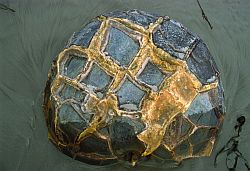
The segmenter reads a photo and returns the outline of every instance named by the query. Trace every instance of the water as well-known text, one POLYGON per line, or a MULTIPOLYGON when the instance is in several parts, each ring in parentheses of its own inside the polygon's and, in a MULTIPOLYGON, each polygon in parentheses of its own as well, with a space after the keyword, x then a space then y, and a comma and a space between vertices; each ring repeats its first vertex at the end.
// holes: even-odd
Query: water
MULTIPOLYGON (((233 128, 236 118, 242 114, 246 115, 246 124, 244 124, 239 149, 250 163, 250 149, 249 145, 250 137, 249 131, 250 127, 250 79, 249 75, 250 55, 250 11, 250 0, 199 0, 214 29, 210 30, 209 25, 202 19, 201 12, 195 0, 180 0, 176 1, 166 0, 94 0, 46 0, 42 1, 28 0, 17 1, 13 0, 0 0, 0 3, 7 4, 17 12, 0 10, 0 167, 0 171, 25 170, 58 170, 62 171, 77 170, 128 170, 128 168, 121 165, 102 167, 94 167, 75 161, 58 151, 47 139, 47 130, 41 106, 42 100, 42 93, 47 77, 47 73, 53 59, 63 48, 66 42, 74 31, 78 31, 84 25, 89 22, 91 18, 103 13, 119 9, 138 9, 163 15, 167 15, 182 23, 201 37, 208 46, 216 61, 220 70, 225 92, 227 112, 222 130, 219 136, 217 145, 211 157, 193 159, 184 161, 182 166, 174 170, 180 171, 187 170, 200 171, 226 170, 225 161, 225 155, 218 158, 218 168, 213 168, 213 159, 216 153, 226 142, 232 134, 233 128)), ((142 166, 130 170, 172 170, 142 166)), ((240 160, 236 170, 246 170, 240 160)))

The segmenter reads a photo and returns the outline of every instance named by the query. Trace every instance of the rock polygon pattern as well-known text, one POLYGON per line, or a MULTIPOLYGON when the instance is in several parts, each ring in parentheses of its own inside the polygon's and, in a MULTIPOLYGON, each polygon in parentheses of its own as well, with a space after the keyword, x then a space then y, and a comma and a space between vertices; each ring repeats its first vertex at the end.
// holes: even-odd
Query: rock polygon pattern
POLYGON ((166 160, 171 159, 178 162, 188 158, 210 155, 225 113, 224 97, 218 69, 213 58, 204 42, 180 23, 169 18, 150 14, 136 10, 113 12, 98 17, 88 24, 80 31, 73 34, 65 48, 54 61, 46 86, 44 98, 44 108, 50 139, 59 149, 69 156, 90 164, 103 165, 114 163, 120 160, 128 161, 133 164, 140 162, 143 158, 151 155, 160 160, 166 160))

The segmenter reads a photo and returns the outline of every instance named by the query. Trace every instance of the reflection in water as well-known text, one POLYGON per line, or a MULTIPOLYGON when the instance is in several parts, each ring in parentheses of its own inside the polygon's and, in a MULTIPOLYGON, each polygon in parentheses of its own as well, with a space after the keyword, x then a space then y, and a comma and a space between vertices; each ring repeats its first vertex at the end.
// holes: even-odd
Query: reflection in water
POLYGON ((238 118, 237 117, 237 122, 235 126, 234 127, 236 134, 237 135, 232 136, 227 142, 216 155, 214 162, 214 166, 216 167, 217 163, 217 157, 221 154, 225 152, 227 152, 226 161, 226 165, 229 171, 235 171, 238 161, 238 159, 241 159, 244 163, 248 170, 250 170, 249 164, 238 148, 239 142, 240 133, 242 130, 242 126, 243 126, 245 122, 245 118, 246 117, 242 116, 238 118))

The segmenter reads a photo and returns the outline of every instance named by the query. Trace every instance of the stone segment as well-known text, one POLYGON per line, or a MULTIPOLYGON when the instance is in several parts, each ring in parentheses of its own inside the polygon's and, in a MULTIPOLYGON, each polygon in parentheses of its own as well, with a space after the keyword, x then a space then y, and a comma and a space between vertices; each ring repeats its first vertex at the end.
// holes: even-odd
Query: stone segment
POLYGON ((106 73, 103 69, 96 64, 94 63, 92 67, 90 72, 88 74, 82 81, 87 87, 90 90, 95 92, 96 93, 100 92, 100 93, 104 94, 106 91, 106 90, 110 84, 112 80, 112 77, 106 73))
POLYGON ((67 84, 65 84, 61 91, 60 90, 59 95, 62 99, 63 100, 71 99, 72 98, 80 102, 84 100, 84 99, 87 94, 85 92, 78 90, 71 86, 67 84))
POLYGON ((100 27, 101 23, 100 21, 96 20, 92 22, 91 22, 88 24, 82 29, 78 32, 75 32, 70 39, 67 44, 66 47, 70 47, 72 45, 82 46, 83 48, 87 48, 89 45, 94 35, 100 27))
POLYGON ((204 84, 208 84, 213 82, 217 79, 216 72, 218 70, 216 65, 206 45, 201 41, 196 45, 196 46, 187 60, 187 63, 189 68, 191 72, 195 74, 198 79, 204 84))
POLYGON ((147 28, 148 27, 150 23, 155 23, 159 16, 160 15, 150 14, 143 11, 134 10, 130 10, 128 11, 116 11, 104 14, 102 15, 104 16, 111 17, 122 18, 127 19, 134 23, 144 27, 145 28, 147 28))
POLYGON ((160 85, 164 79, 165 78, 165 74, 156 66, 153 64, 154 63, 148 62, 143 70, 137 78, 141 81, 151 86, 152 89, 153 87, 153 90, 157 91, 160 85))
POLYGON ((193 145, 195 145, 207 140, 209 140, 211 137, 211 133, 210 128, 205 127, 201 127, 197 129, 190 137, 190 143, 193 145))
POLYGON ((129 111, 136 111, 140 109, 139 105, 142 99, 145 94, 146 93, 142 90, 132 82, 128 79, 126 78, 125 80, 119 89, 116 93, 116 94, 118 98, 120 110, 121 109, 129 111))
POLYGON ((140 142, 136 136, 138 134, 143 131, 144 127, 142 123, 127 117, 119 117, 115 119, 114 119, 111 125, 110 126, 110 136, 111 140, 112 148, 116 155, 120 157, 129 157, 126 155, 132 155, 129 153, 136 153, 139 151, 143 152, 142 151, 144 150, 144 146, 142 142, 140 142))
POLYGON ((185 55, 187 52, 192 46, 195 41, 198 37, 192 33, 186 28, 178 22, 177 22, 173 20, 168 20, 164 19, 162 24, 157 28, 154 30, 153 37, 153 41, 156 46, 160 48, 169 53, 175 57, 179 59, 184 59, 185 55))
POLYGON ((204 141, 202 142, 201 142, 197 144, 196 143, 193 147, 193 155, 196 155, 200 153, 205 150, 209 142, 208 141, 204 141))
POLYGON ((174 153, 178 156, 187 156, 189 153, 190 144, 189 144, 188 140, 186 140, 182 142, 181 141, 180 145, 177 146, 174 151, 176 152, 174 153))
POLYGON ((139 43, 134 40, 121 30, 112 27, 109 31, 109 36, 107 45, 104 51, 122 66, 127 67, 133 59, 137 53, 139 49, 139 43))
POLYGON ((212 96, 211 98, 208 93, 209 92, 205 92, 198 95, 197 96, 193 101, 185 114, 195 125, 208 126, 216 126, 218 123, 218 119, 215 114, 214 109, 216 106, 214 107, 211 101, 212 96))
POLYGON ((82 119, 72 106, 71 104, 64 104, 60 107, 59 112, 59 119, 60 123, 65 124, 68 122, 73 122, 80 123, 84 122, 84 119, 82 119))
POLYGON ((59 124, 60 128, 64 131, 69 139, 67 140, 73 142, 78 134, 82 131, 87 128, 88 124, 87 120, 83 118, 80 117, 71 104, 65 103, 59 109, 58 114, 59 120, 59 124))
POLYGON ((80 147, 81 148, 83 152, 88 153, 95 153, 97 155, 111 156, 112 156, 111 151, 110 153, 107 141, 101 139, 95 136, 92 135, 88 137, 81 142, 80 147))
POLYGON ((69 57, 66 62, 64 68, 64 75, 72 79, 73 79, 83 70, 85 65, 86 65, 87 61, 87 59, 83 57, 79 57, 74 55, 69 55, 69 57))

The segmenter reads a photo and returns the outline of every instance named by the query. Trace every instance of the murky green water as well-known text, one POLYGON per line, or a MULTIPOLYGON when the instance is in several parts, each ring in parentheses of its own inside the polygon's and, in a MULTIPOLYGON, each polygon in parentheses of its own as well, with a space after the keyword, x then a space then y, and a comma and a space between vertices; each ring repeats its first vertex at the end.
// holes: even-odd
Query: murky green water
MULTIPOLYGON (((214 56, 220 70, 223 84, 225 90, 227 113, 222 130, 215 151, 224 145, 232 134, 235 119, 243 113, 247 118, 245 126, 244 125, 239 148, 250 163, 250 83, 249 69, 250 61, 250 0, 200 0, 206 14, 215 29, 211 30, 208 25, 202 18, 200 10, 195 0, 180 0, 176 1, 166 0, 70 0, 50 0, 39 1, 24 0, 20 1, 10 0, 0 0, 1 3, 8 3, 11 8, 15 9, 16 13, 0 10, 0 171, 6 171, 19 170, 23 171, 36 170, 58 170, 62 171, 77 170, 128 170, 128 168, 120 165, 105 167, 93 167, 74 160, 59 152, 47 139, 47 131, 41 106, 42 100, 42 91, 45 85, 49 68, 53 58, 62 50, 66 42, 72 33, 78 30, 92 18, 102 13, 119 9, 137 9, 169 16, 177 20, 198 34, 206 43, 214 56)), ((225 163, 225 155, 219 158, 217 168, 213 168, 213 160, 215 153, 209 158, 201 158, 184 161, 183 165, 176 169, 177 171, 188 170, 199 171, 226 170, 225 163)), ((142 166, 130 170, 171 170, 142 166)), ((237 171, 246 170, 243 164, 239 161, 237 171)))

